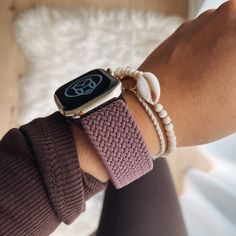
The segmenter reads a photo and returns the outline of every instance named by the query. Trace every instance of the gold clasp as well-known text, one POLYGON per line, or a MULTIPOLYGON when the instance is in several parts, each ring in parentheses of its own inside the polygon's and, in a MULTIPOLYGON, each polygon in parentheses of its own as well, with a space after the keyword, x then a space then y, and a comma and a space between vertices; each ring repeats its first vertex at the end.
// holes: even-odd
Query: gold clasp
POLYGON ((124 76, 126 77, 123 77, 119 80, 121 80, 123 89, 127 90, 134 93, 135 94, 137 94, 137 89, 136 80, 131 77, 124 76))
MULTIPOLYGON (((121 81, 122 85, 122 88, 129 91, 134 92, 132 93, 137 94, 137 90, 136 81, 134 78, 126 76, 119 76, 121 77, 116 77, 117 79, 121 81)), ((107 72, 111 75, 114 76, 112 70, 109 68, 107 68, 107 72)))
POLYGON ((133 92, 135 94, 137 94, 137 86, 136 85, 132 86, 129 86, 125 84, 122 84, 123 89, 133 92))

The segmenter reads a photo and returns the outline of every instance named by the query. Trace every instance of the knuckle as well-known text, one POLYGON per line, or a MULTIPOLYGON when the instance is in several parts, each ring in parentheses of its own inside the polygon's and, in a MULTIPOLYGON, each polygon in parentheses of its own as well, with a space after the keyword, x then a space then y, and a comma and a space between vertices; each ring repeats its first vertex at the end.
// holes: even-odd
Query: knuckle
POLYGON ((199 18, 202 18, 210 15, 216 10, 214 9, 210 9, 208 10, 207 10, 200 15, 199 14, 199 18))
POLYGON ((225 13, 227 15, 231 14, 235 14, 236 12, 236 0, 231 0, 229 1, 228 1, 222 4, 217 10, 218 12, 225 13))
POLYGON ((199 15, 195 20, 194 18, 194 22, 199 22, 197 23, 202 22, 208 19, 214 14, 215 10, 216 9, 211 9, 207 10, 199 15))
POLYGON ((185 22, 181 24, 177 30, 177 31, 181 31, 185 29, 186 29, 186 28, 190 23, 190 21, 185 21, 185 22))

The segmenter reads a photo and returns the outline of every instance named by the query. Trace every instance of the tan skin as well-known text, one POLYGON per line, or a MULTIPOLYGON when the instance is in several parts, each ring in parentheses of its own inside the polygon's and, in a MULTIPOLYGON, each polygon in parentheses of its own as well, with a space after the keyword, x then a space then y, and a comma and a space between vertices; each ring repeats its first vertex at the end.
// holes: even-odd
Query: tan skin
MULTIPOLYGON (((215 10, 210 10, 204 13, 194 20, 185 23, 173 34, 156 49, 144 62, 139 69, 143 71, 148 71, 154 73, 159 79, 162 93, 160 101, 165 107, 173 121, 179 147, 196 145, 210 142, 224 137, 236 131, 236 0, 225 3, 215 10)), ((81 168, 104 183, 109 178, 104 167, 83 132, 73 125, 72 129, 76 142, 81 168)), ((126 93, 125 97, 128 106, 135 119, 146 142, 151 155, 157 153, 159 149, 158 137, 151 121, 142 107, 134 96, 126 93)))

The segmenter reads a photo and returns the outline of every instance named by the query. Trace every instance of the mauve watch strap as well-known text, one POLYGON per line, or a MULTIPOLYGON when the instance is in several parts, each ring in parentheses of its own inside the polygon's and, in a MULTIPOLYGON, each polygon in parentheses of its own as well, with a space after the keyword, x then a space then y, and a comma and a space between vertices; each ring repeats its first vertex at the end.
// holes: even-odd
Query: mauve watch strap
POLYGON ((148 152, 147 147, 140 132, 127 107, 124 101, 120 99, 118 99, 108 105, 103 107, 79 120, 83 129, 88 136, 91 142, 98 153, 110 177, 112 182, 117 189, 127 185, 153 169, 153 162, 151 157, 148 152))

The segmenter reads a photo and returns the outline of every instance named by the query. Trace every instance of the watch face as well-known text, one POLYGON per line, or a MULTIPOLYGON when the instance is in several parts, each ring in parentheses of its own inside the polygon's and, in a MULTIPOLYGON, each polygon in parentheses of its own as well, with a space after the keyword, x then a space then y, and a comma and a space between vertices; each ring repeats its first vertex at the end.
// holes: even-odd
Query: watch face
POLYGON ((92 101, 95 101, 118 85, 120 82, 104 70, 100 69, 95 69, 67 83, 58 89, 55 93, 55 98, 56 102, 60 109, 66 112, 74 110, 87 105, 85 104, 91 104, 92 101))

